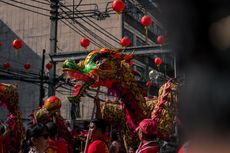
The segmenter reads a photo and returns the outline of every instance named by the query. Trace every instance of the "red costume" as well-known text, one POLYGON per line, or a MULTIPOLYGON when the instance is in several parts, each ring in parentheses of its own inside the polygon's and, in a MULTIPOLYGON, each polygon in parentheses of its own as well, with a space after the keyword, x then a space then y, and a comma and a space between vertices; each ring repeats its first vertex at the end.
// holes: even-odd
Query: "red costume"
POLYGON ((106 143, 101 140, 96 140, 94 141, 91 143, 90 143, 88 148, 87 153, 109 153, 109 151, 108 146, 105 144, 106 143))
MULTIPOLYGON (((156 135, 157 131, 157 126, 155 122, 151 119, 145 119, 140 122, 138 127, 136 128, 136 132, 140 131, 139 130, 146 135, 150 136, 155 135, 156 135)), ((151 140, 153 141, 144 141, 144 144, 141 145, 136 152, 137 153, 158 153, 160 150, 160 148, 156 142, 156 141, 151 140)))
POLYGON ((150 141, 144 144, 140 147, 138 149, 136 152, 137 153, 158 153, 160 149, 156 142, 154 141, 150 141))
POLYGON ((59 141, 55 141, 50 139, 48 141, 48 146, 46 151, 44 152, 49 153, 68 153, 68 144, 64 142, 59 141))

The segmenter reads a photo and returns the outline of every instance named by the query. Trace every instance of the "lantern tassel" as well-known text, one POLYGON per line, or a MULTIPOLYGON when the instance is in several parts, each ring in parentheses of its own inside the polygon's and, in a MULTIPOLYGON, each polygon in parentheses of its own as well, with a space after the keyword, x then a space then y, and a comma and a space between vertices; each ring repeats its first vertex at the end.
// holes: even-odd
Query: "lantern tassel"
POLYGON ((120 12, 116 12, 117 20, 119 20, 120 16, 120 12))
POLYGON ((25 72, 28 73, 29 69, 25 69, 25 72))
POLYGON ((159 72, 160 69, 160 64, 157 64, 157 68, 159 72))
POLYGON ((19 49, 15 49, 16 54, 17 58, 19 56, 19 52, 20 50, 19 49))
POLYGON ((145 39, 147 45, 148 39, 148 27, 146 26, 144 27, 145 31, 145 39))

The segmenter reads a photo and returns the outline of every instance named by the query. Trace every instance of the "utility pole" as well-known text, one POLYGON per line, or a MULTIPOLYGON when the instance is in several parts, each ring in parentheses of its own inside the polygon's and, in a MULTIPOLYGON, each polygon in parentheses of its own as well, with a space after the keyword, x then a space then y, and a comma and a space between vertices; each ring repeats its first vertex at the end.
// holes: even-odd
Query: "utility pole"
MULTIPOLYGON (((59 4, 59 0, 50 0, 50 7, 51 9, 50 14, 51 14, 50 18, 51 22, 50 31, 50 52, 49 52, 51 55, 56 53, 57 47, 57 36, 58 20, 58 14, 59 4)), ((48 96, 56 95, 55 94, 55 87, 56 81, 55 83, 56 75, 56 64, 54 61, 53 65, 53 69, 51 71, 50 69, 49 77, 49 81, 48 96)))
POLYGON ((41 107, 43 105, 44 91, 43 83, 45 83, 43 81, 44 77, 43 79, 44 75, 44 71, 45 59, 45 49, 43 49, 42 56, 42 64, 41 71, 40 86, 40 95, 39 106, 41 107))

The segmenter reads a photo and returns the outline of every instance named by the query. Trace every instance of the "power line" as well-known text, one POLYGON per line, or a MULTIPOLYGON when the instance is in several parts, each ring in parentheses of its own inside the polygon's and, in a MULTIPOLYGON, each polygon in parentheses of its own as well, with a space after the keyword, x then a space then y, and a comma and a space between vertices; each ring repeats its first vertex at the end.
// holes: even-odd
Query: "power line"
MULTIPOLYGON (((84 14, 77 10, 78 12, 78 13, 82 14, 84 18, 88 19, 90 22, 86 21, 85 19, 81 18, 82 20, 94 28, 106 36, 118 43, 120 43, 118 38, 117 38, 113 35, 109 33, 109 32, 104 29, 99 25, 88 17, 84 15, 84 14), (95 24, 97 26, 92 25, 95 24), (92 22, 93 24, 89 23, 92 22), (96 28, 99 27, 100 29, 96 28), (100 30, 101 28, 103 30, 100 30)), ((61 3, 62 6, 71 11, 69 8, 62 4, 61 3)))
POLYGON ((93 37, 99 39, 97 38, 101 39, 99 41, 105 45, 107 47, 111 48, 115 48, 115 46, 114 46, 99 36, 93 32, 85 26, 84 25, 77 21, 74 21, 87 32, 93 36, 93 37))
MULTIPOLYGON (((16 63, 20 65, 24 65, 25 63, 18 62, 17 60, 10 59, 6 60, 11 63, 11 62, 16 63)), ((0 57, 1 59, 5 60, 6 58, 7 57, 1 56, 0 57)), ((35 68, 40 69, 40 67, 34 66, 32 67, 35 68)))
POLYGON ((35 73, 22 71, 20 70, 12 69, 12 68, 9 70, 5 70, 2 68, 1 67, 0 72, 5 73, 12 75, 22 76, 25 77, 29 77, 34 79, 38 79, 40 76, 40 75, 35 73))
POLYGON ((26 8, 16 5, 6 2, 2 0, 0 0, 0 2, 13 6, 21 9, 35 13, 45 16, 50 17, 50 16, 42 13, 31 10, 27 8, 26 8))
MULTIPOLYGON (((79 31, 73 30, 76 32, 82 36, 85 37, 85 36, 88 37, 87 35, 80 30, 78 29, 80 28, 78 28, 68 20, 66 19, 65 19, 68 23, 72 25, 74 28, 78 30, 79 31), (81 33, 82 34, 80 34, 80 33, 81 33)), ((100 48, 104 47, 99 44, 93 39, 90 40, 95 43, 92 43, 99 47, 100 45, 100 48)), ((63 20, 60 21, 63 22, 63 20)), ((63 9, 63 11, 64 11, 64 10, 63 9)), ((66 24, 66 23, 65 22, 65 24, 66 24)))
POLYGON ((47 5, 51 5, 48 3, 42 2, 38 0, 30 0, 41 4, 47 5))
MULTIPOLYGON (((83 0, 80 0, 80 1, 76 6, 75 8, 79 7, 81 5, 82 1, 83 0)), ((74 3, 74 0, 73 1, 74 3)), ((74 8, 74 5, 73 6, 74 8)))
POLYGON ((49 11, 51 10, 43 8, 36 6, 32 5, 22 2, 21 2, 14 0, 9 0, 15 2, 16 2, 16 3, 25 5, 31 7, 43 10, 48 11, 49 11))
MULTIPOLYGON (((100 26, 98 24, 87 17, 84 18, 86 18, 91 22, 97 26, 97 27, 94 26, 85 20, 86 19, 80 18, 85 22, 89 24, 89 25, 93 27, 100 32, 106 36, 113 40, 119 44, 120 43, 118 38, 117 38, 109 33, 110 34, 109 35, 103 32, 107 32, 108 33, 107 31, 100 26), (101 30, 97 28, 98 27, 104 30, 104 31, 101 30)), ((85 16, 84 14, 83 16, 85 16)))
MULTIPOLYGON (((99 36, 86 27, 80 23, 78 21, 74 20, 77 24, 78 23, 81 28, 82 28, 91 35, 95 38, 99 38, 97 39, 106 46, 108 47, 112 47, 110 46, 115 47, 109 43, 99 36)), ((60 9, 68 16, 69 16, 67 12, 61 8, 60 9)))
POLYGON ((97 26, 95 26, 89 23, 84 20, 82 19, 84 18, 81 18, 82 20, 94 27, 99 31, 104 34, 110 38, 114 40, 114 41, 119 43, 119 39, 107 31, 98 24, 92 20, 88 17, 87 17, 82 13, 78 10, 77 9, 78 13, 79 13, 83 15, 83 17, 84 15, 86 19, 87 19, 91 22, 97 26), (96 28, 98 27, 104 31, 100 31, 99 29, 96 28), (108 34, 103 33, 105 32, 108 34), (109 35, 111 36, 108 36, 109 35), (114 38, 111 38, 112 37, 114 38))
MULTIPOLYGON (((65 25, 72 29, 72 30, 79 34, 79 35, 81 35, 82 37, 89 37, 80 31, 77 27, 71 24, 68 20, 66 21, 69 22, 71 25, 74 26, 74 28, 72 27, 64 21, 62 19, 61 22, 63 22, 65 25), (74 28, 76 28, 74 29, 74 28), (77 29, 77 30, 76 29, 77 29)), ((102 46, 100 44, 96 43, 94 40, 91 40, 92 44, 96 45, 97 47, 102 48, 102 46)))

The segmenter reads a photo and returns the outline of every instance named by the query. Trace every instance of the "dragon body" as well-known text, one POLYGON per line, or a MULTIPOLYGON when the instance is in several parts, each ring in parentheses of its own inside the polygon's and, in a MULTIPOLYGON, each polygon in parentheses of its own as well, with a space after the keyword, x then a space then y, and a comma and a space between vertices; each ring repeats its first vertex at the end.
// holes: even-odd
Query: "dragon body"
MULTIPOLYGON (((142 119, 147 118, 151 118, 159 123, 160 127, 168 122, 173 122, 175 111, 170 109, 175 106, 170 103, 174 100, 169 98, 171 94, 173 83, 172 81, 166 82, 167 86, 163 86, 160 90, 158 98, 147 103, 144 97, 144 89, 140 86, 138 82, 135 78, 135 74, 132 69, 131 65, 134 54, 132 53, 127 55, 115 50, 102 48, 104 49, 99 50, 91 51, 87 56, 84 61, 80 61, 78 64, 73 61, 68 59, 64 62, 62 67, 64 72, 70 75, 69 76, 74 78, 77 82, 80 81, 84 83, 81 86, 79 85, 76 86, 74 95, 68 98, 70 102, 79 102, 81 97, 87 88, 88 89, 89 87, 96 88, 94 87, 104 86, 108 88, 108 92, 113 95, 119 98, 122 104, 116 105, 110 105, 102 106, 102 116, 103 118, 112 122, 118 120, 122 124, 124 123, 123 127, 123 131, 125 131, 126 135, 134 135, 133 131, 137 126, 142 119), (170 117, 166 115, 171 113, 170 117), (161 121, 166 119, 167 117, 167 121, 161 121)), ((165 127, 159 128, 160 132, 165 132, 165 127)), ((166 129, 167 133, 163 134, 165 138, 171 130, 167 130, 166 129)), ((166 128, 171 128, 171 126, 166 128)))
POLYGON ((0 83, 0 105, 6 108, 9 112, 7 119, 3 124, 7 127, 6 132, 7 130, 5 137, 4 136, 4 141, 3 146, 5 151, 6 150, 13 153, 18 153, 20 150, 21 145, 21 140, 23 140, 25 136, 25 134, 22 121, 21 118, 21 112, 19 106, 19 99, 17 89, 15 85, 10 84, 0 83))

